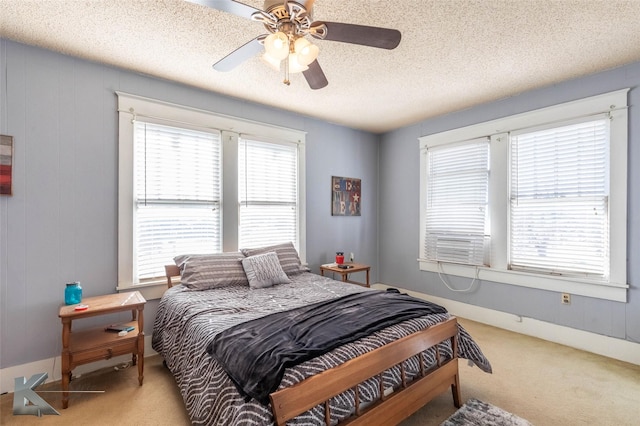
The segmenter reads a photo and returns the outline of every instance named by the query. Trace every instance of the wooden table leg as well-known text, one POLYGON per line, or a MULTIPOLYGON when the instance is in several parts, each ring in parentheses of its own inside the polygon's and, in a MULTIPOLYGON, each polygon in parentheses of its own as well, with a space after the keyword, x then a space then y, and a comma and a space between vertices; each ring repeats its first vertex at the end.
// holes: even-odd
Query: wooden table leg
POLYGON ((143 377, 144 369, 144 357, 142 356, 140 356, 138 362, 138 371, 139 376, 138 378, 140 387, 141 385, 142 387, 144 375, 143 377))
POLYGON ((66 370, 65 365, 69 363, 64 361, 65 357, 63 355, 62 368, 62 377, 61 377, 63 393, 62 404, 62 408, 64 409, 68 408, 69 400, 69 392, 68 392, 70 380, 71 372, 66 370))
POLYGON ((137 358, 138 370, 138 376, 139 384, 141 387, 143 383, 144 361, 144 326, 143 311, 141 307, 137 312, 138 328, 137 358))
POLYGON ((70 363, 69 344, 71 328, 71 320, 63 320, 63 327, 62 338, 63 348, 61 356, 61 377, 63 394, 62 403, 63 409, 68 408, 69 398, 69 385, 71 376, 70 363))

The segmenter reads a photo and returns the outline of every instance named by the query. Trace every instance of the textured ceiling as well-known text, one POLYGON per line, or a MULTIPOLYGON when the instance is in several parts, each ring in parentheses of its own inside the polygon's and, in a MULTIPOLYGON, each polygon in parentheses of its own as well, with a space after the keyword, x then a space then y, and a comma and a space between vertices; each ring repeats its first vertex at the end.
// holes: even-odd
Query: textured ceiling
MULTIPOLYGON (((325 89, 311 90, 301 74, 292 75, 290 87, 282 84, 282 75, 270 69, 257 57, 248 60, 229 73, 212 70, 212 64, 251 39, 266 32, 261 24, 226 13, 181 0, 149 1, 131 0, 1 0, 0 5, 0 37, 178 82, 376 133, 387 131, 429 118, 573 78, 640 61, 640 0, 464 0, 315 0, 313 19, 394 28, 402 32, 402 40, 398 48, 391 51, 329 41, 313 40, 320 48, 319 61, 330 84, 325 89)), ((248 5, 262 9, 263 0, 243 0, 248 5)))

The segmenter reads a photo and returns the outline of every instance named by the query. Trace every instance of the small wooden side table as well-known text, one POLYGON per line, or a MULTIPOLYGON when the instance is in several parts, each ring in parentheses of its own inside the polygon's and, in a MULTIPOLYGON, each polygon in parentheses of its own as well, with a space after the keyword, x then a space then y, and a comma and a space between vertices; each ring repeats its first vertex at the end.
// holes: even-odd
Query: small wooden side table
POLYGON ((369 276, 370 278, 370 266, 365 264, 354 263, 350 262, 351 263, 344 263, 344 264, 352 267, 348 269, 339 268, 337 264, 326 264, 320 266, 320 272, 323 277, 327 271, 328 272, 337 273, 341 275, 342 282, 346 282, 356 284, 367 287, 370 287, 369 276), (349 274, 357 272, 362 272, 366 272, 366 283, 359 282, 355 281, 349 279, 349 274))
POLYGON ((63 394, 63 408, 67 409, 69 400, 69 385, 72 370, 79 365, 106 359, 125 354, 132 353, 132 364, 138 366, 138 374, 139 386, 143 384, 144 350, 143 311, 146 300, 138 291, 133 291, 87 298, 82 300, 82 305, 88 305, 87 310, 74 310, 78 305, 67 305, 60 307, 59 314, 63 325, 62 336, 63 347, 61 357, 62 386, 63 394), (72 321, 84 318, 121 312, 128 310, 132 311, 132 321, 124 324, 135 328, 124 336, 119 336, 117 332, 106 331, 106 326, 72 333, 72 321))

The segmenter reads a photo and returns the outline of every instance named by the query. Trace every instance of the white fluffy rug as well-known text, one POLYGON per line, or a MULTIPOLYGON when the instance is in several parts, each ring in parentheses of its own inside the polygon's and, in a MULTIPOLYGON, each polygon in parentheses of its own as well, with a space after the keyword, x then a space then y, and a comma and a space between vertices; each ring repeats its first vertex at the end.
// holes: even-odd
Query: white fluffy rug
POLYGON ((469 399, 465 404, 446 420, 440 426, 533 426, 530 422, 491 404, 475 399, 469 399))

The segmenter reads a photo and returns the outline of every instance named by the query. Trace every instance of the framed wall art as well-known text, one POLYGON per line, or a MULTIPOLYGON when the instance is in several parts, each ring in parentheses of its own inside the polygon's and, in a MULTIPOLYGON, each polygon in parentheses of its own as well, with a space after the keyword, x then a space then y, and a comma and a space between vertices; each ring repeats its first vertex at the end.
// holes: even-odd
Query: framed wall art
POLYGON ((356 178, 340 177, 332 176, 332 199, 331 203, 332 213, 333 216, 361 216, 361 180, 356 178))
POLYGON ((0 195, 12 195, 12 176, 13 154, 13 136, 0 135, 0 195))

